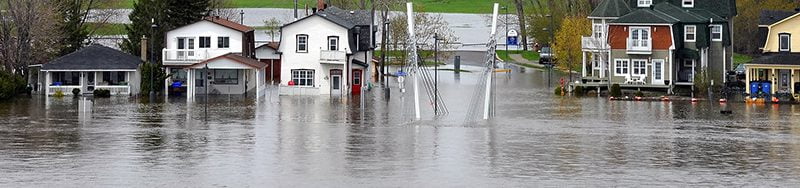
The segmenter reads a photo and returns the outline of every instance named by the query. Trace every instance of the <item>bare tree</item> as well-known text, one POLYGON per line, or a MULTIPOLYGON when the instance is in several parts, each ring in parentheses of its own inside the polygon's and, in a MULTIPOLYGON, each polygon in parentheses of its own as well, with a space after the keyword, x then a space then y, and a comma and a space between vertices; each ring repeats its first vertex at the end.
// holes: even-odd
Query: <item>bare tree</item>
MULTIPOLYGON (((418 45, 421 51, 434 51, 434 35, 438 35, 442 39, 439 43, 439 51, 448 51, 456 48, 455 42, 458 38, 450 28, 448 23, 443 18, 440 14, 415 13, 415 24, 416 40, 412 42, 414 45, 418 45)), ((393 49, 401 49, 405 52, 405 46, 411 44, 405 44, 408 38, 407 27, 407 16, 404 14, 399 14, 390 19, 390 32, 391 38, 396 39, 391 42, 393 49)), ((423 59, 428 59, 434 55, 431 53, 421 53, 420 56, 423 59)), ((405 62, 408 54, 404 53, 399 56, 401 62, 405 62)), ((440 53, 440 58, 446 59, 452 54, 446 53, 440 53)))
POLYGON ((230 7, 235 7, 232 0, 212 0, 210 1, 209 10, 213 11, 208 15, 210 15, 215 16, 236 22, 242 22, 242 18, 240 14, 241 9, 232 8, 230 7))
POLYGON ((41 63, 52 58, 59 49, 59 45, 52 45, 58 43, 62 39, 62 34, 57 30, 51 28, 58 28, 60 19, 55 6, 51 6, 49 0, 7 0, 0 5, 0 61, 3 65, 3 70, 19 75, 25 75, 28 65, 37 63, 41 63))
POLYGON ((270 36, 272 42, 275 42, 275 35, 280 33, 280 27, 281 27, 283 23, 279 20, 276 18, 271 18, 264 21, 265 27, 264 25, 265 33, 270 36))

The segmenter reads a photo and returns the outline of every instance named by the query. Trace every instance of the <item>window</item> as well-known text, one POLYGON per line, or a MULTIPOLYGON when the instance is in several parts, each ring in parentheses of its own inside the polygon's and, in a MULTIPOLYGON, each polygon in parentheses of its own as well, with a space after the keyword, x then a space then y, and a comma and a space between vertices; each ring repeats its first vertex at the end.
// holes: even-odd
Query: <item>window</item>
POLYGON ((126 79, 126 72, 116 71, 114 72, 103 72, 103 76, 101 85, 127 85, 126 79))
POLYGON ((338 51, 339 39, 337 36, 331 36, 329 37, 328 38, 328 50, 333 51, 338 51))
POLYGON ((618 59, 619 60, 615 60, 615 75, 622 76, 627 75, 628 73, 629 67, 629 62, 628 60, 618 59))
POLYGON ((205 74, 205 70, 201 69, 195 71, 195 86, 198 87, 205 87, 207 79, 207 75, 205 74))
POLYGON ((182 69, 171 69, 170 72, 172 74, 171 79, 174 82, 180 82, 184 84, 187 82, 187 71, 182 69))
POLYGON ((218 37, 218 48, 230 48, 230 37, 218 37))
POLYGON ((685 42, 696 42, 696 26, 692 25, 689 25, 685 26, 685 36, 684 38, 685 42))
POLYGON ((650 28, 646 27, 631 27, 630 32, 631 30, 630 37, 630 47, 634 49, 638 48, 642 48, 649 49, 651 42, 650 32, 650 28))
POLYGON ((779 34, 779 51, 783 52, 787 52, 791 51, 791 35, 787 33, 783 33, 779 34))
POLYGON ((53 72, 51 73, 52 85, 55 86, 75 86, 80 85, 80 72, 53 72))
POLYGON ((217 85, 238 85, 239 77, 239 70, 213 70, 213 75, 214 75, 213 79, 214 81, 213 83, 217 85))
POLYGON ((211 37, 199 37, 199 48, 210 48, 211 44, 210 45, 211 41, 211 37))
POLYGON ((297 47, 296 51, 299 52, 303 53, 308 52, 308 35, 297 35, 297 47))
POLYGON ((593 36, 598 39, 603 38, 604 28, 602 24, 595 24, 593 28, 594 34, 593 36))
POLYGON ((694 0, 682 0, 682 7, 687 8, 693 8, 694 6, 694 0))
POLYGON ((694 64, 695 60, 693 59, 684 59, 683 62, 684 67, 689 68, 694 67, 694 64))
POLYGON ((722 41, 722 25, 711 25, 711 40, 714 41, 722 41))
POLYGON ((647 61, 645 60, 633 60, 631 69, 632 75, 645 75, 646 73, 646 65, 647 61))
POLYGON ((637 0, 638 2, 638 7, 648 7, 652 5, 652 0, 637 0))
POLYGON ((314 86, 314 70, 302 69, 295 69, 297 70, 292 70, 292 80, 296 86, 314 86))

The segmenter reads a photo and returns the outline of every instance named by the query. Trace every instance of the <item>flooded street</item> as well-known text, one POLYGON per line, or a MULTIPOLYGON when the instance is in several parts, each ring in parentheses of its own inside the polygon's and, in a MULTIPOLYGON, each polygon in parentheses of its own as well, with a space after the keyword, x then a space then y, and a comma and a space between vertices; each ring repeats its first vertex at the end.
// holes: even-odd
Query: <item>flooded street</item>
POLYGON ((102 187, 407 187, 445 187, 613 186, 790 186, 800 184, 800 106, 759 106, 736 103, 727 104, 733 115, 719 114, 721 107, 715 103, 610 101, 594 97, 575 98, 554 96, 547 86, 547 73, 535 69, 517 70, 511 75, 497 74, 497 117, 489 122, 468 116, 479 73, 462 73, 458 76, 448 71, 440 72, 441 89, 451 114, 439 117, 432 117, 430 105, 422 105, 423 119, 414 122, 411 93, 401 94, 393 80, 391 99, 385 100, 381 89, 375 89, 363 98, 337 98, 314 96, 276 96, 276 90, 260 101, 239 96, 214 96, 207 106, 202 97, 188 103, 185 98, 170 98, 156 104, 129 98, 94 99, 93 113, 78 113, 77 100, 68 97, 61 99, 38 96, 0 103, 0 187, 87 185, 102 187))

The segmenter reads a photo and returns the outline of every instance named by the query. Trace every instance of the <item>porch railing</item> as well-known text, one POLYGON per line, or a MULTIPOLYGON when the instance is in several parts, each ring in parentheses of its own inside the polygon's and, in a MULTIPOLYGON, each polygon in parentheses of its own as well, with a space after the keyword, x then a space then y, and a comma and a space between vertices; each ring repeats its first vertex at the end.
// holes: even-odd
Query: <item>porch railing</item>
POLYGON ((346 61, 346 53, 343 51, 337 51, 324 50, 320 51, 320 63, 339 64, 344 64, 346 61))
POLYGON ((100 89, 109 90, 112 95, 129 95, 130 93, 130 86, 114 86, 103 85, 99 86, 95 86, 95 90, 100 89))

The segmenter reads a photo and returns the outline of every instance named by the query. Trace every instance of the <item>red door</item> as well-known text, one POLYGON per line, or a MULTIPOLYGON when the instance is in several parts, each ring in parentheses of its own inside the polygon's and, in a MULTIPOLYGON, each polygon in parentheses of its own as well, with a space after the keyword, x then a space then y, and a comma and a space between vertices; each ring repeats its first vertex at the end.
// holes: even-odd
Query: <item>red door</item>
POLYGON ((352 95, 359 95, 361 94, 362 80, 362 70, 358 69, 353 69, 352 72, 353 76, 352 77, 352 95))

